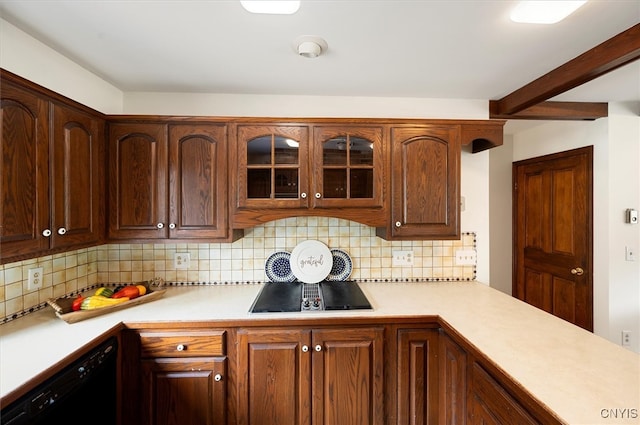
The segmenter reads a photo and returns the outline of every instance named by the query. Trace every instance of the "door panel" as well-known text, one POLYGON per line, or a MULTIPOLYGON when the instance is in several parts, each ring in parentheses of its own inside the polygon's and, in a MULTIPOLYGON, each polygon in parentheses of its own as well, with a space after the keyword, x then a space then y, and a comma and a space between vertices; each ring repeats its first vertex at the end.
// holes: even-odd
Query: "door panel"
POLYGON ((514 277, 513 292, 514 296, 588 330, 593 330, 592 247, 592 167, 593 147, 588 147, 514 163, 514 277))
POLYGON ((313 371, 313 424, 318 425, 382 425, 384 420, 383 409, 384 404, 382 383, 383 371, 383 328, 378 328, 355 329, 314 330, 312 346, 314 350, 312 367, 313 371))
POLYGON ((97 242, 102 235, 103 221, 103 213, 100 209, 103 197, 101 171, 104 162, 101 146, 104 129, 103 123, 93 117, 75 110, 57 105, 53 107, 53 153, 54 157, 52 174, 53 178, 53 222, 51 247, 71 246, 75 244, 97 242))
POLYGON ((241 425, 288 424, 310 425, 311 403, 311 384, 310 351, 303 351, 303 346, 309 347, 311 337, 309 330, 286 330, 282 329, 270 330, 257 330, 247 329, 238 332, 238 396, 237 423, 241 425))
POLYGON ((172 125, 169 132, 170 144, 170 237, 175 238, 203 237, 210 238, 225 237, 227 233, 226 182, 226 130, 224 126, 208 125, 185 125, 172 125))
POLYGON ((2 128, 0 148, 0 187, 2 199, 0 205, 0 233, 1 255, 3 259, 48 249, 49 239, 41 234, 49 227, 48 155, 49 131, 47 123, 47 102, 30 93, 3 82, 0 104, 1 109, 0 122, 2 128))

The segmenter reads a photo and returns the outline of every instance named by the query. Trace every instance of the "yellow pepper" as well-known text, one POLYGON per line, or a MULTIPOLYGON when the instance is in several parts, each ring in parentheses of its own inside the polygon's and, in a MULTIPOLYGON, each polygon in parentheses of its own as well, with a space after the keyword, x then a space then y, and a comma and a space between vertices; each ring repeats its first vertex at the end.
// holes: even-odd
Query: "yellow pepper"
POLYGON ((124 297, 115 299, 111 298, 107 298, 103 296, 97 295, 87 297, 83 300, 81 306, 81 310, 90 310, 115 305, 128 301, 129 299, 128 297, 124 297))

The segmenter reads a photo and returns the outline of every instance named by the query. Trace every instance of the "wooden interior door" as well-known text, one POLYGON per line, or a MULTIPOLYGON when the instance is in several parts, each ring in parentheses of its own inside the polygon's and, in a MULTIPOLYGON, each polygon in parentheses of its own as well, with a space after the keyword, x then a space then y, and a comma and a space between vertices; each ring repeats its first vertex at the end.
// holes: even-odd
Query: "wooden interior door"
POLYGON ((588 330, 593 331, 592 217, 593 146, 578 149, 517 162, 513 163, 514 195, 514 265, 513 296, 588 330))

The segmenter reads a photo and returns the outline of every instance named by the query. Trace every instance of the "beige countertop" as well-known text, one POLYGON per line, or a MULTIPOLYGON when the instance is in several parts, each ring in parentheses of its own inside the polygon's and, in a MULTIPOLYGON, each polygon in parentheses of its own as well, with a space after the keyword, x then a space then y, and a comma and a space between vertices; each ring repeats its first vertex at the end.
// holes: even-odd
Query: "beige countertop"
POLYGON ((170 287, 161 299, 69 325, 55 316, 50 307, 0 326, 0 398, 4 396, 122 322, 194 322, 220 320, 275 319, 298 317, 342 317, 439 316, 531 394, 569 424, 640 424, 640 359, 639 355, 477 282, 459 283, 360 283, 374 310, 302 313, 249 313, 249 309, 261 285, 222 285, 170 287), (621 413, 623 409, 635 409, 635 415, 621 413))

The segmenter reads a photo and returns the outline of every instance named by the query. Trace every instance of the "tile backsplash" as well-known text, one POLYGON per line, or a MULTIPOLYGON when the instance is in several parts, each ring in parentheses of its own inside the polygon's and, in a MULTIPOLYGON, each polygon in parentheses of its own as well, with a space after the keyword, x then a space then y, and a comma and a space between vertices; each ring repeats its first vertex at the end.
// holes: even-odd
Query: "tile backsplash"
POLYGON ((461 240, 445 241, 386 241, 375 236, 375 229, 355 222, 335 218, 295 217, 271 222, 246 230, 244 238, 232 243, 188 243, 110 244, 12 263, 0 265, 0 324, 43 307, 47 299, 76 293, 100 283, 137 282, 159 277, 168 282, 221 283, 258 283, 266 280, 264 266, 268 256, 277 251, 292 251, 297 244, 308 239, 320 240, 330 248, 339 248, 349 253, 353 263, 352 279, 360 281, 381 280, 449 280, 453 281, 474 280, 476 276, 476 266, 459 266, 455 264, 456 250, 473 250, 476 246, 475 233, 463 233, 461 240), (392 267, 392 252, 413 250, 414 264, 410 267, 392 267), (28 290, 28 269, 43 266, 43 287, 36 290, 28 290), (174 268, 175 253, 189 253, 190 259, 189 268, 185 270, 174 268))

